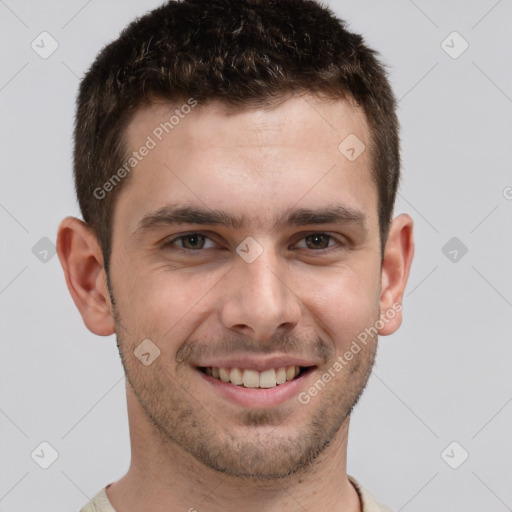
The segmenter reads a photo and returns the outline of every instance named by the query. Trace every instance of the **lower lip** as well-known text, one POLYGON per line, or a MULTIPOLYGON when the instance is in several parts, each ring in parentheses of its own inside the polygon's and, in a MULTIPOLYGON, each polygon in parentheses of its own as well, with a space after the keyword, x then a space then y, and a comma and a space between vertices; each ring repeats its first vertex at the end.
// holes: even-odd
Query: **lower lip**
POLYGON ((293 380, 271 388, 248 388, 227 383, 207 375, 201 371, 196 369, 205 382, 212 386, 215 391, 225 398, 244 407, 255 408, 261 408, 277 406, 298 395, 305 384, 307 379, 313 372, 315 368, 311 368, 293 380))

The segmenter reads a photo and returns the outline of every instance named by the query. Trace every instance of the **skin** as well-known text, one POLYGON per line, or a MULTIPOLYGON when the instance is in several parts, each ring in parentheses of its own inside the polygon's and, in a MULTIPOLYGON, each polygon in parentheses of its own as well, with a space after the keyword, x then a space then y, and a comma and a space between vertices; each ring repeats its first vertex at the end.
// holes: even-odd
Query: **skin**
MULTIPOLYGON (((89 330, 98 335, 116 334, 125 370, 132 457, 129 473, 106 489, 116 512, 180 510, 313 511, 327 510, 353 512, 362 510, 356 490, 347 479, 346 458, 350 412, 362 393, 371 372, 377 348, 377 335, 370 339, 362 348, 308 404, 299 403, 298 392, 307 391, 350 347, 354 339, 402 301, 414 250, 411 218, 404 214, 394 217, 381 263, 376 186, 370 174, 370 151, 365 151, 354 161, 349 161, 337 147, 351 133, 369 146, 369 131, 362 110, 345 101, 327 102, 309 94, 291 97, 275 108, 245 110, 229 115, 222 104, 215 102, 194 108, 134 169, 121 190, 115 206, 110 282, 114 306, 107 285, 102 254, 93 231, 83 222, 70 216, 61 223, 58 235, 58 252, 70 292, 89 330), (298 356, 315 367, 292 397, 274 407, 242 406, 219 394, 194 367, 201 361, 234 356, 251 357, 298 356), (220 225, 163 224, 148 230, 137 229, 142 218, 167 204, 178 202, 245 216, 246 224, 235 229, 220 225), (338 204, 358 213, 365 221, 289 226, 274 223, 286 210, 319 209, 338 204), (143 339, 150 339, 161 353, 150 365, 143 365, 133 353, 143 339), (256 239, 263 252, 249 264, 235 250, 248 236, 256 239), (175 239, 192 231, 208 238, 175 239), (326 233, 333 237, 315 238, 314 233, 326 233)), ((131 151, 143 145, 156 126, 169 118, 176 106, 160 104, 140 109, 125 131, 131 151)), ((401 325, 401 312, 379 325, 379 335, 390 335, 401 325)))

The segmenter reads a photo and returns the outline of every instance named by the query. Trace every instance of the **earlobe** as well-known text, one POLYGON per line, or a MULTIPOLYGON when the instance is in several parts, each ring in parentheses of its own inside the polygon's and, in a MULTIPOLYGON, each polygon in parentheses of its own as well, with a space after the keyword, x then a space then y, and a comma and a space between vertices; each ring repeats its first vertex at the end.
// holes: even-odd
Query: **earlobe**
POLYGON ((392 221, 382 263, 381 282, 380 311, 382 328, 378 330, 380 335, 390 335, 400 327, 402 319, 402 301, 409 274, 414 252, 413 227, 413 222, 410 216, 406 214, 401 214, 392 221))
POLYGON ((64 272, 67 285, 74 302, 78 309, 87 328, 97 335, 106 336, 115 333, 115 326, 112 314, 112 308, 105 275, 102 252, 94 232, 85 222, 73 217, 68 217, 60 223, 57 238, 57 253, 64 272))

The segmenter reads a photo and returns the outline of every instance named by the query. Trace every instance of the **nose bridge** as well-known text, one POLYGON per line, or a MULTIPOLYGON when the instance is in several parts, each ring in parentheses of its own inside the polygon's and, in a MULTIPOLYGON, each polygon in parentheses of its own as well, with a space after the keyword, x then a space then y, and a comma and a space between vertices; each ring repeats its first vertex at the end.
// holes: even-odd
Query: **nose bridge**
POLYGON ((231 329, 237 329, 257 339, 270 338, 278 328, 291 330, 298 322, 301 310, 300 301, 290 287, 286 261, 281 260, 269 243, 264 245, 259 241, 262 251, 251 263, 249 259, 244 259, 242 251, 239 261, 235 263, 236 267, 231 276, 221 314, 224 325, 231 329))

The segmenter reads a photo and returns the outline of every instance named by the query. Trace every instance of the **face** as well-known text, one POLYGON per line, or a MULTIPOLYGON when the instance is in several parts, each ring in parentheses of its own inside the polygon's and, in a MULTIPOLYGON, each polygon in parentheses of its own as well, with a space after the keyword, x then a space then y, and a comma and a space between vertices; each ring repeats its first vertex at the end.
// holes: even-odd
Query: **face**
POLYGON ((376 337, 370 338, 350 360, 345 356, 362 332, 379 321, 381 285, 380 245, 376 187, 370 176, 370 156, 367 150, 353 161, 337 148, 350 133, 369 146, 369 133, 363 112, 345 102, 325 103, 311 96, 291 98, 275 109, 247 110, 229 115, 218 102, 190 109, 168 133, 156 128, 171 117, 176 108, 160 104, 139 111, 126 130, 130 151, 155 144, 137 164, 117 198, 113 223, 113 240, 110 279, 119 347, 130 389, 158 432, 207 466, 221 472, 258 479, 283 477, 313 462, 348 421, 349 415, 367 383, 376 352, 376 337))

